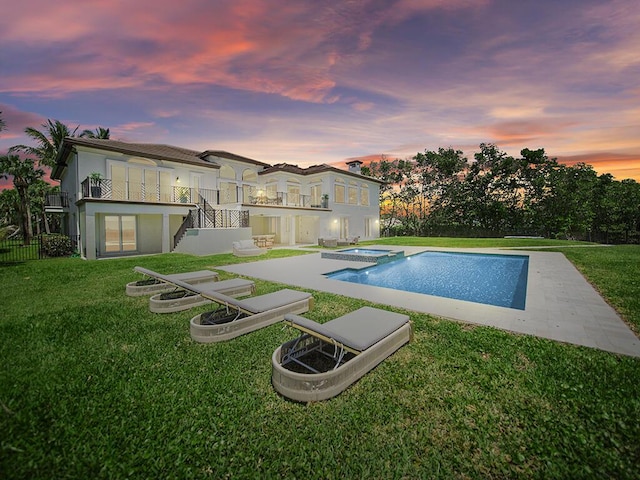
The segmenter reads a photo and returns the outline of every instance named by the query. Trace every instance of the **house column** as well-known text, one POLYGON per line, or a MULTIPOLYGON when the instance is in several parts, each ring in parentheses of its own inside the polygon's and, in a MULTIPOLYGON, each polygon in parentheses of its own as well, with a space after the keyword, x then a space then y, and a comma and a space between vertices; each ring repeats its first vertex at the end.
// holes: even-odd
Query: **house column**
POLYGON ((162 213, 162 253, 169 253, 171 250, 171 239, 170 230, 169 213, 162 213))
POLYGON ((289 245, 295 245, 296 243, 297 220, 296 216, 293 215, 289 217, 290 226, 289 237, 289 245))
POLYGON ((85 217, 85 233, 84 231, 86 242, 85 241, 86 246, 85 257, 88 260, 95 260, 97 247, 96 240, 96 230, 95 215, 87 213, 85 217))

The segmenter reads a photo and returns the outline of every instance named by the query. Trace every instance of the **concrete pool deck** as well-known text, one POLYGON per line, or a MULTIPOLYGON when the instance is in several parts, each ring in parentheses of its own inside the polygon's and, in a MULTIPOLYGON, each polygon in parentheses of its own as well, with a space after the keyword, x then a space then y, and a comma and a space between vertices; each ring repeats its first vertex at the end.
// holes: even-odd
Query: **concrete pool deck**
POLYGON ((366 248, 404 250, 406 256, 425 251, 438 251, 529 255, 529 265, 526 306, 525 311, 433 296, 329 279, 324 274, 346 268, 361 268, 375 265, 361 262, 329 259, 323 259, 320 252, 305 255, 225 266, 215 268, 232 273, 314 290, 337 294, 469 323, 487 326, 636 357, 640 357, 640 341, 631 330, 562 253, 554 252, 476 248, 472 249, 460 249, 370 245, 366 248))

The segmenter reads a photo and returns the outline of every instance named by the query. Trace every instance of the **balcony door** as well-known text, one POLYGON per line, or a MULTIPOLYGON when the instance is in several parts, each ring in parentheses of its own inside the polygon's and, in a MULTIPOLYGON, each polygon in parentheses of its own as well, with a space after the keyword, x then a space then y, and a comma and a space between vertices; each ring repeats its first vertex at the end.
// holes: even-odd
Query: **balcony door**
POLYGON ((111 186, 111 200, 125 200, 137 202, 172 202, 171 170, 158 168, 152 161, 143 159, 136 159, 127 163, 108 160, 108 170, 110 174, 111 186))

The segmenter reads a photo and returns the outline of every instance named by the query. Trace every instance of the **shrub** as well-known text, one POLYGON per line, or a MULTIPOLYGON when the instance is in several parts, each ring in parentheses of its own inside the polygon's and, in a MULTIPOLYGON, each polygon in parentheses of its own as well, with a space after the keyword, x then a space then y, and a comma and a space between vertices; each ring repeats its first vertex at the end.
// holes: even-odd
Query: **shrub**
POLYGON ((68 256, 73 253, 73 246, 71 240, 68 236, 59 234, 51 234, 42 236, 42 252, 49 257, 57 257, 68 256))

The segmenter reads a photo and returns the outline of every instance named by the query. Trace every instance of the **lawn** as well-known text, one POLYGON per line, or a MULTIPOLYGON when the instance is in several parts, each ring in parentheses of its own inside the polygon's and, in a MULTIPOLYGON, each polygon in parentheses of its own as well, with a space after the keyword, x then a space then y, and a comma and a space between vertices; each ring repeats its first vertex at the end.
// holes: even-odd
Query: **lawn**
MULTIPOLYGON (((165 315, 150 314, 146 297, 125 297, 124 284, 140 277, 131 270, 136 264, 170 274, 244 261, 228 255, 201 257, 170 254, 146 257, 89 262, 78 259, 50 259, 0 267, 0 300, 5 310, 0 323, 0 478, 569 478, 638 478, 640 459, 640 360, 489 328, 458 323, 408 311, 414 323, 416 339, 333 400, 309 404, 291 403, 275 393, 270 383, 270 357, 276 347, 296 334, 278 324, 222 344, 198 345, 189 338, 188 319, 207 308, 165 315)), ((562 248, 632 324, 640 318, 638 271, 640 247, 562 248)), ((316 306, 307 316, 322 322, 369 303, 315 291, 316 306)), ((258 294, 276 290, 284 286, 257 280, 258 294)), ((469 239, 454 246, 500 246, 469 239)), ((292 250, 273 250, 265 258, 299 254, 292 250)), ((231 276, 218 269, 222 279, 231 276)), ((503 246, 523 245, 523 240, 503 246)))

